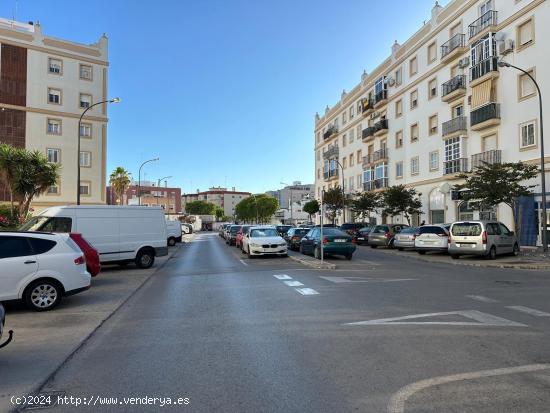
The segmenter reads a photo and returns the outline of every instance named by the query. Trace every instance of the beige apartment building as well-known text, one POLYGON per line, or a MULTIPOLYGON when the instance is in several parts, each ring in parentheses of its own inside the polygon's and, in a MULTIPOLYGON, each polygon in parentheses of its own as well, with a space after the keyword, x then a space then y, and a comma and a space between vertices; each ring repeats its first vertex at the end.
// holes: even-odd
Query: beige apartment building
MULTIPOLYGON (((49 189, 47 193, 35 200, 33 206, 36 211, 52 205, 76 203, 77 183, 77 161, 81 167, 80 191, 82 204, 92 204, 105 203, 107 108, 106 104, 96 106, 88 111, 79 130, 78 121, 81 114, 88 106, 107 99, 108 41, 104 34, 95 44, 86 45, 43 35, 41 24, 16 22, 0 18, 0 142, 43 152, 50 161, 61 164, 60 180, 57 185, 49 189), (81 150, 77 155, 77 143, 80 136, 81 150)), ((8 199, 7 191, 0 187, 0 201, 8 199)))
MULTIPOLYGON (((402 44, 396 42, 391 48, 391 55, 370 73, 364 73, 356 87, 349 92, 343 92, 339 101, 331 108, 327 107, 323 116, 315 115, 315 194, 319 199, 322 191, 340 184, 348 195, 360 191, 379 191, 389 186, 400 184, 415 188, 422 194, 423 214, 414 218, 412 222, 441 223, 462 219, 497 218, 513 229, 512 211, 504 205, 488 210, 479 210, 475 204, 462 201, 459 193, 451 189, 457 182, 457 173, 470 171, 482 162, 540 162, 539 123, 539 105, 535 87, 528 77, 515 69, 497 66, 500 59, 529 71, 539 81, 546 108, 550 107, 550 29, 550 4, 544 0, 452 0, 444 8, 436 3, 422 27, 402 44)), ((536 245, 541 240, 541 187, 537 186, 532 197, 521 200, 522 240, 526 244, 536 245)), ((403 217, 377 217, 373 220, 403 222, 403 217)), ((549 181, 550 157, 546 156, 546 176, 549 181)), ((531 183, 539 185, 540 178, 531 183)))
POLYGON ((182 207, 185 212, 186 203, 200 200, 213 204, 224 209, 224 214, 229 217, 233 217, 235 214, 235 207, 240 201, 251 196, 251 192, 245 192, 237 191, 234 186, 230 191, 224 187, 212 187, 207 191, 185 194, 182 195, 182 207))

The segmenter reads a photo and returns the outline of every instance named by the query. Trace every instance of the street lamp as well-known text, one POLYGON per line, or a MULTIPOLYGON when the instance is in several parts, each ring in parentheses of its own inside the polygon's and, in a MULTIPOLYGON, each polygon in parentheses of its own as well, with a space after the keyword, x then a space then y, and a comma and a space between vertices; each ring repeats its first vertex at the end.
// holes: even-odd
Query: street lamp
POLYGON ((341 169, 342 177, 342 193, 343 199, 342 197, 343 203, 343 209, 342 207, 343 215, 343 223, 346 223, 345 212, 345 192, 344 188, 345 186, 344 169, 340 162, 336 159, 333 159, 341 169))
POLYGON ((537 89, 539 100, 540 124, 540 145, 541 157, 540 161, 541 175, 542 210, 542 222, 543 226, 542 231, 542 237, 543 251, 548 252, 547 227, 547 214, 546 197, 545 174, 545 153, 544 146, 543 123, 543 108, 541 91, 537 82, 531 74, 527 71, 504 61, 500 60, 499 59, 498 66, 501 67, 513 68, 528 76, 532 81, 537 89))
POLYGON ((158 161, 160 158, 158 157, 156 158, 150 159, 142 163, 139 168, 138 177, 138 205, 141 205, 141 170, 144 165, 150 162, 158 161))
MULTIPOLYGON (((160 188, 161 181, 172 178, 172 176, 168 176, 161 178, 157 180, 157 188, 160 188)), ((159 199, 160 195, 158 193, 159 191, 157 190, 157 206, 159 203, 159 199)))
POLYGON ((293 217, 293 210, 292 203, 293 199, 292 195, 293 195, 292 191, 292 187, 288 184, 284 182, 280 182, 280 184, 285 185, 288 187, 289 187, 290 195, 290 217, 291 223, 292 225, 293 217))
POLYGON ((80 164, 80 149, 81 127, 82 119, 87 112, 95 106, 102 104, 109 103, 119 103, 121 99, 117 97, 109 100, 104 100, 91 105, 86 108, 82 113, 79 119, 78 125, 77 154, 77 205, 80 205, 80 164))

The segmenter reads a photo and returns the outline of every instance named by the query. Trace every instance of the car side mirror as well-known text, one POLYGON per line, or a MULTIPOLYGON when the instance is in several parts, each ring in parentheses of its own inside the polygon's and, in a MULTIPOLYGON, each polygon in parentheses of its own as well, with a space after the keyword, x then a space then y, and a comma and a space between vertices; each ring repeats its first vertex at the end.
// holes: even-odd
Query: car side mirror
POLYGON ((515 232, 514 231, 510 231, 509 234, 510 236, 514 236, 515 234, 515 232))

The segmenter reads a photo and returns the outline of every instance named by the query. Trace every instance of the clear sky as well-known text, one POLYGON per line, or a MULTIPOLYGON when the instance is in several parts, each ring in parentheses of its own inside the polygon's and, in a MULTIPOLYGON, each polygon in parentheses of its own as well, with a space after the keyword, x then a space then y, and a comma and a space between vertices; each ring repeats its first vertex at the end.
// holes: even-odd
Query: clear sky
POLYGON ((110 97, 121 96, 122 104, 110 106, 108 137, 108 172, 120 165, 132 172, 137 180, 138 165, 144 160, 159 156, 161 161, 144 166, 145 179, 155 180, 172 174, 167 184, 181 186, 184 192, 220 185, 255 192, 279 188, 281 181, 290 183, 295 180, 311 184, 314 180, 313 132, 315 111, 322 113, 327 104, 334 105, 344 88, 349 90, 357 84, 364 69, 369 71, 389 55, 393 40, 403 42, 429 19, 434 0, 398 0, 390 1, 354 0, 156 0, 93 0, 86 2, 71 0, 0 0, 1 17, 13 18, 15 3, 17 7, 16 21, 40 21, 44 34, 84 43, 93 43, 105 32, 109 38, 110 70, 110 97))

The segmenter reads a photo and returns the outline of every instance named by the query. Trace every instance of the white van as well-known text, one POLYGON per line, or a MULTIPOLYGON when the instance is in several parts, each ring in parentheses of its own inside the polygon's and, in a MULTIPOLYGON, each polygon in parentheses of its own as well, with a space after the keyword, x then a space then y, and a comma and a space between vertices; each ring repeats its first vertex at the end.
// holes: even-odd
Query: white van
POLYGON ((92 206, 73 206, 49 207, 22 226, 20 230, 65 233, 73 232, 81 233, 99 253, 101 262, 125 264, 134 261, 139 268, 150 268, 153 264, 156 257, 167 255, 167 233, 164 212, 161 207, 130 206, 96 205, 92 206))
POLYGON ((168 246, 175 246, 177 242, 182 242, 182 227, 180 222, 176 221, 166 220, 167 234, 167 242, 168 246))

